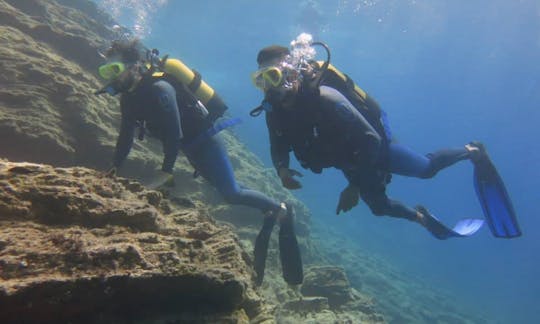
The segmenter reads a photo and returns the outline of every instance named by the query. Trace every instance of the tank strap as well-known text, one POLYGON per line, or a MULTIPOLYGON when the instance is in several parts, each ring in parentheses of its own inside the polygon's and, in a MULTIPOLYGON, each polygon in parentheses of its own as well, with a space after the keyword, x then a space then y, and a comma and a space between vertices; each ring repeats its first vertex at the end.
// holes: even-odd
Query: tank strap
POLYGON ((193 74, 194 72, 194 77, 192 81, 187 85, 190 90, 194 93, 195 93, 197 89, 201 86, 202 78, 201 74, 197 71, 193 69, 192 70, 193 74))

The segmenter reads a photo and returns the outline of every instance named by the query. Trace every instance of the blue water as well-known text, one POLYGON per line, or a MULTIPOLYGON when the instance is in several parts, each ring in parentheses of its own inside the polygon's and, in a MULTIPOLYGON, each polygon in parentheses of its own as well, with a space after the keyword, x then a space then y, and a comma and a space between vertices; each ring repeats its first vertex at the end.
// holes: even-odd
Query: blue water
MULTIPOLYGON (((287 45, 301 30, 312 33, 331 47, 333 64, 346 73, 379 102, 388 113, 393 132, 399 141, 424 154, 440 148, 460 146, 472 140, 480 140, 485 143, 506 184, 514 203, 524 235, 520 239, 506 240, 494 238, 486 227, 472 238, 438 241, 418 226, 401 220, 372 216, 363 205, 344 215, 335 216, 335 205, 345 182, 340 173, 331 171, 316 175, 304 172, 303 189, 294 193, 314 211, 313 221, 333 226, 368 251, 382 256, 404 272, 433 281, 456 295, 461 303, 503 323, 540 323, 540 282, 538 278, 540 239, 540 223, 533 202, 540 198, 535 190, 540 184, 539 122, 540 118, 540 4, 537 0, 489 0, 467 1, 460 0, 318 1, 319 14, 313 15, 296 2, 281 0, 247 0, 194 2, 164 1, 131 1, 139 4, 149 3, 153 13, 144 20, 145 43, 182 60, 191 67, 198 70, 229 104, 231 115, 244 117, 244 123, 235 129, 243 141, 270 167, 267 133, 263 118, 250 118, 246 113, 260 103, 262 95, 252 86, 249 76, 256 68, 255 56, 260 48, 272 44, 287 45)), ((478 217, 482 215, 472 187, 472 168, 469 162, 462 162, 430 180, 411 179, 395 176, 388 190, 390 195, 412 205, 422 203, 448 225, 462 217, 478 217)), ((124 9, 121 22, 129 26, 135 22, 133 11, 124 9)))

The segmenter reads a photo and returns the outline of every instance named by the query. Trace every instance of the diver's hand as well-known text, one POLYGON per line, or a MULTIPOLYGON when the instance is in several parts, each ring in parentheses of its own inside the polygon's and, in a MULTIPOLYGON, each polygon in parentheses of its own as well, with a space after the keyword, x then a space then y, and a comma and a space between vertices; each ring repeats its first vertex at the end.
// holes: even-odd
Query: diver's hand
POLYGON ((299 172, 295 170, 286 168, 283 168, 279 169, 278 174, 284 187, 292 190, 302 188, 302 187, 301 183, 297 180, 293 178, 296 176, 301 177, 304 176, 299 172))
POLYGON ((359 201, 359 189, 355 186, 350 184, 341 192, 339 202, 336 211, 336 216, 342 211, 347 212, 357 205, 359 201))
POLYGON ((117 172, 117 168, 113 166, 114 167, 109 168, 105 173, 105 176, 110 178, 114 178, 116 176, 117 172))
POLYGON ((165 172, 161 170, 158 170, 151 181, 147 186, 149 188, 154 190, 157 189, 162 186, 170 186, 170 187, 174 186, 174 177, 172 173, 165 172))

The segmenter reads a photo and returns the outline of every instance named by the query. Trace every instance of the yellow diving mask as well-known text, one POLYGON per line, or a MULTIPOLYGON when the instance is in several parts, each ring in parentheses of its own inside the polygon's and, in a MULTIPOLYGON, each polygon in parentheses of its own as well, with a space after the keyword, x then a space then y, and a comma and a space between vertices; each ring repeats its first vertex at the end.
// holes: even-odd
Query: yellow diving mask
POLYGON ((126 70, 124 69, 126 69, 124 64, 120 62, 114 62, 112 63, 104 64, 98 68, 98 73, 100 77, 106 80, 112 80, 116 78, 126 70))
POLYGON ((275 66, 270 66, 268 67, 262 68, 252 74, 251 77, 252 81, 256 87, 264 91, 269 89, 273 87, 278 87, 282 84, 283 78, 283 74, 281 69, 275 66))

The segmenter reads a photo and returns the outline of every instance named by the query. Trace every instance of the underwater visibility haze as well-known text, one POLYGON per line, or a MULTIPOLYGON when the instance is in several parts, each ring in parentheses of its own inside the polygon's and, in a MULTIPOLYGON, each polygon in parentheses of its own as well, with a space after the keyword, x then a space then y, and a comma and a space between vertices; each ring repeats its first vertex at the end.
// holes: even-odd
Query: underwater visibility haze
MULTIPOLYGON (((21 309, 0 304, 0 318, 34 319, 60 310, 70 312, 63 302, 91 312, 96 301, 96 322, 114 312, 110 320, 166 319, 170 311, 178 321, 237 322, 298 322, 300 317, 312 322, 429 323, 540 323, 540 223, 535 206, 540 185, 540 2, 536 0, 279 0, 181 1, 165 0, 17 1, 0 1, 0 40, 12 47, 0 52, 26 72, 20 74, 10 65, 3 65, 5 86, 0 87, 1 129, 14 130, 21 147, 6 147, 4 155, 76 168, 58 168, 0 160, 0 212, 0 268, 3 280, 0 301, 25 302, 21 309), (451 164, 431 179, 425 172, 415 178, 393 174, 386 194, 410 207, 407 219, 375 215, 362 199, 351 211, 337 213, 341 195, 348 183, 340 169, 324 169, 320 175, 303 168, 292 153, 290 168, 300 172, 301 189, 282 189, 283 174, 276 174, 269 138, 274 134, 264 116, 249 116, 254 107, 272 108, 270 91, 281 86, 290 91, 298 80, 290 61, 270 56, 283 48, 271 47, 266 61, 259 58, 261 49, 274 45, 289 47, 298 36, 312 35, 316 60, 327 60, 373 98, 386 114, 384 138, 391 132, 392 143, 422 154, 455 147, 451 164), (185 145, 179 110, 174 108, 181 89, 140 75, 169 63, 180 70, 183 63, 199 73, 227 104, 228 130, 220 134, 231 160, 213 135, 222 129, 211 124, 201 141, 213 144, 211 153, 185 145), (162 118, 163 125, 175 127, 178 142, 163 143, 164 159, 161 176, 146 182, 160 160, 161 147, 152 141, 136 142, 122 175, 137 176, 149 187, 115 175, 122 162, 131 148, 137 120, 128 131, 114 129, 125 113, 108 108, 118 106, 117 98, 106 95, 121 92, 134 108, 147 102, 131 91, 150 79, 161 86, 158 102, 172 119, 162 118), (114 52, 93 51, 113 31, 125 38, 137 37, 147 48, 160 50, 148 59, 154 65, 113 61, 114 52), (61 273, 63 280, 47 300, 24 290, 33 285, 31 274, 49 274, 47 281, 61 273), (20 108, 20 116, 33 116, 35 108, 47 115, 39 125, 10 117, 3 109, 20 108), (207 161, 234 166, 241 188, 229 172, 223 186, 220 170, 207 161), (129 74, 131 85, 118 92, 113 83, 129 74), (119 139, 112 168, 98 171, 110 161, 116 135, 119 139), (111 82, 98 90, 97 74, 111 82), (279 240, 269 238, 279 219, 279 240), (188 159, 175 157, 179 146, 186 150, 188 159), (150 306, 130 314, 133 304, 150 306), (504 231, 493 222, 501 219, 507 220, 504 231), (228 196, 222 189, 231 183, 235 190, 228 196), (190 162, 199 168, 206 182, 189 166, 190 162), (480 220, 457 223, 463 219, 486 219, 479 231, 480 220), (243 204, 251 208, 227 206, 223 202, 243 204), (261 219, 268 232, 257 232, 261 219), (289 289, 303 280, 302 290, 289 289), (24 130, 35 128, 36 134, 26 135, 24 130), (254 259, 245 253, 254 246, 254 259), (35 298, 34 306, 24 298, 35 298), (167 55, 176 60, 159 60, 167 55), (283 263, 289 255, 292 265, 283 263), (26 56, 12 58, 13 52, 26 56), (514 209, 517 221, 511 224, 514 209)), ((184 86, 183 98, 204 113, 193 93, 184 86)), ((314 62, 304 64, 304 78, 314 62)), ((370 187, 350 174, 358 186, 370 187)), ((319 138, 315 125, 312 138, 319 138)))
MULTIPOLYGON (((144 42, 179 58, 200 72, 221 94, 230 107, 230 114, 245 119, 234 131, 270 167, 269 145, 263 117, 250 119, 247 113, 261 101, 263 95, 250 83, 249 76, 257 68, 255 58, 260 48, 273 44, 288 45, 300 32, 307 32, 330 46, 333 64, 373 96, 387 113, 392 131, 398 141, 420 152, 429 152, 440 148, 461 146, 472 140, 480 140, 485 144, 505 180, 523 230, 523 237, 509 240, 494 238, 486 227, 473 237, 460 240, 437 241, 421 228, 405 221, 373 216, 362 203, 350 212, 335 216, 335 206, 345 182, 338 171, 329 170, 318 176, 303 170, 303 188, 294 193, 312 210, 314 223, 336 228, 343 239, 377 255, 402 271, 452 293, 466 309, 484 314, 502 323, 534 323, 540 319, 538 308, 540 281, 537 276, 540 226, 533 206, 540 183, 540 151, 538 147, 540 111, 540 4, 536 1, 429 1, 415 0, 331 1, 237 1, 222 2, 210 1, 189 2, 163 1, 102 1, 102 4, 124 5, 123 12, 132 11, 132 15, 118 16, 127 27, 145 25, 144 42), (147 13, 142 22, 136 18, 139 13, 147 13)), ((463 217, 482 217, 472 184, 472 164, 461 162, 429 180, 410 179, 394 176, 388 194, 412 204, 424 203, 440 219, 450 224, 463 217)))
MULTIPOLYGON (((336 216, 335 209, 341 191, 346 184, 340 172, 331 170, 315 175, 295 165, 304 175, 300 180, 304 187, 294 193, 311 209, 314 223, 322 227, 334 227, 343 239, 383 259, 400 271, 451 293, 468 312, 477 312, 501 323, 534 323, 540 320, 538 307, 540 282, 537 274, 540 227, 534 203, 538 196, 536 189, 540 184, 540 151, 538 146, 540 113, 540 4, 535 0, 513 1, 398 1, 387 0, 359 1, 329 0, 296 2, 284 1, 238 1, 225 2, 205 1, 187 3, 172 1, 154 6, 156 12, 146 24, 151 30, 144 40, 148 45, 179 57, 200 72, 221 94, 230 107, 230 113, 245 120, 234 131, 270 167, 269 143, 263 117, 250 118, 247 113, 261 102, 262 94, 250 83, 249 76, 257 67, 255 59, 260 48, 273 44, 287 45, 301 32, 306 32, 330 46, 333 65, 345 73, 379 102, 388 115, 391 129, 398 141, 422 153, 446 147, 458 147, 476 139, 485 144, 506 183, 523 231, 523 237, 508 240, 494 238, 486 225, 480 232, 470 238, 442 241, 436 240, 423 229, 406 221, 373 216, 362 203, 350 212, 336 216)), ((463 217, 483 217, 472 184, 472 165, 466 161, 442 171, 435 179, 423 180, 394 176, 388 194, 411 204, 424 204, 440 219, 449 224, 463 217)), ((133 22, 133 17, 124 17, 126 25, 133 22)), ((317 56, 325 59, 324 51, 317 56)), ((330 235, 322 240, 334 240, 330 235)))

